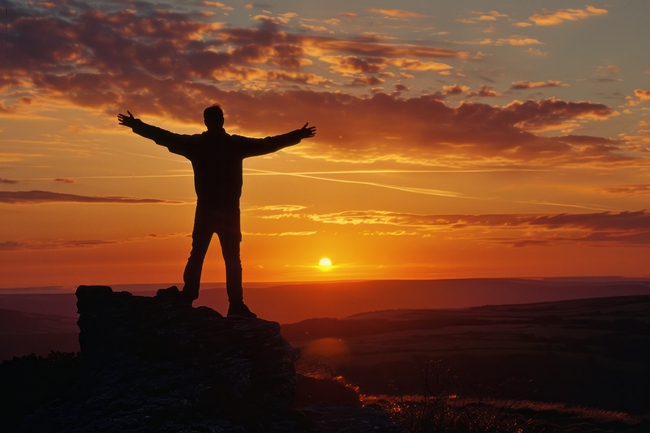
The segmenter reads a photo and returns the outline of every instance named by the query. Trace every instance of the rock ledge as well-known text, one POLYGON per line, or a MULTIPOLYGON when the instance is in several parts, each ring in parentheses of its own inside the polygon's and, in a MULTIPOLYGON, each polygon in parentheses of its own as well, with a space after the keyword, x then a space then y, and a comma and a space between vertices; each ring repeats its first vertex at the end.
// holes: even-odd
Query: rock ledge
POLYGON ((280 335, 280 324, 259 319, 249 320, 228 319, 208 307, 194 308, 180 301, 175 288, 160 290, 156 297, 135 296, 127 292, 115 292, 107 286, 80 286, 77 290, 82 368, 70 393, 40 408, 25 420, 18 432, 115 433, 266 432, 394 432, 399 431, 384 412, 363 408, 343 408, 325 404, 311 406, 300 411, 291 408, 296 392, 295 362, 300 354, 280 335), (339 418, 332 419, 333 413, 340 413, 339 418))

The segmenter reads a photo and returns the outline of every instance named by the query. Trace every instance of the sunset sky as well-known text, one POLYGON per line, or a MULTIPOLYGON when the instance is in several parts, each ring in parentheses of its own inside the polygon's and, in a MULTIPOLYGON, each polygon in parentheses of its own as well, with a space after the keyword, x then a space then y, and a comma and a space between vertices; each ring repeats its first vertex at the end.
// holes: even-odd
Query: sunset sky
MULTIPOLYGON (((650 210, 650 58, 648 54, 650 2, 644 0, 580 1, 270 1, 266 3, 190 1, 4 1, 0 83, 0 287, 63 286, 94 284, 179 282, 188 255, 195 202, 191 165, 187 160, 117 124, 116 114, 128 110, 144 121, 180 133, 202 133, 202 109, 216 102, 223 106, 228 133, 259 137, 287 132, 310 122, 318 127, 317 137, 272 155, 246 160, 242 209, 244 279, 249 282, 500 277, 603 276, 649 277, 650 210), (317 266, 325 256, 333 262, 329 269, 317 266)), ((204 281, 224 281, 224 270, 216 237, 204 269, 204 281)))

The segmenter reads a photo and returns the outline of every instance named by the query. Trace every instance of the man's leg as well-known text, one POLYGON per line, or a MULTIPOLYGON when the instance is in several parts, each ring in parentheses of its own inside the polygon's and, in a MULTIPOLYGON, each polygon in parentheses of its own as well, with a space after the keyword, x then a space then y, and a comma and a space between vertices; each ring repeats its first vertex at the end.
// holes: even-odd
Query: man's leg
POLYGON ((242 268, 240 256, 240 250, 241 234, 232 230, 219 230, 218 233, 225 265, 226 273, 226 285, 229 303, 232 304, 243 304, 242 274, 242 268))
POLYGON ((243 301, 242 276, 242 269, 240 255, 241 235, 238 224, 217 231, 221 244, 226 270, 226 285, 229 302, 228 317, 252 319, 258 317, 250 311, 243 301))
POLYGON ((184 284, 183 293, 186 298, 192 301, 198 298, 202 269, 205 257, 213 234, 213 230, 209 223, 198 215, 196 215, 192 236, 192 249, 185 268, 183 276, 184 284))

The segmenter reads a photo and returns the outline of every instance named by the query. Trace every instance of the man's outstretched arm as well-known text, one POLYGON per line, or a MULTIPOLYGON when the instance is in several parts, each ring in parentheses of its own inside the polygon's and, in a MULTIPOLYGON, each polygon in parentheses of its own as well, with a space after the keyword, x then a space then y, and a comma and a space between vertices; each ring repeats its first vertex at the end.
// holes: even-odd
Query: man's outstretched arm
POLYGON ((167 147, 181 145, 186 136, 180 134, 176 134, 158 127, 146 124, 139 119, 134 117, 132 113, 127 110, 128 116, 120 113, 117 115, 119 124, 125 126, 132 128, 133 132, 139 135, 152 140, 158 144, 167 147))
POLYGON ((256 156, 275 152, 279 150, 299 143, 303 139, 314 137, 316 134, 316 126, 308 126, 307 122, 302 128, 281 135, 268 137, 261 139, 249 139, 251 142, 246 156, 256 156))

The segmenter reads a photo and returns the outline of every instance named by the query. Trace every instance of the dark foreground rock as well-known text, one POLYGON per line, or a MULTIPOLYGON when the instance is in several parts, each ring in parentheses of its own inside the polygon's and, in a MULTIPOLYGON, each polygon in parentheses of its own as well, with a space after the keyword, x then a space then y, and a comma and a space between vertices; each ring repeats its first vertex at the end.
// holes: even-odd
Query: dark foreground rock
POLYGON ((82 366, 74 386, 66 395, 41 407, 25 419, 20 432, 67 432, 71 433, 218 432, 394 432, 399 430, 383 412, 349 405, 317 404, 298 410, 292 408, 297 386, 294 364, 300 353, 281 336, 279 324, 258 319, 252 320, 227 319, 208 307, 194 308, 181 302, 174 289, 161 290, 155 298, 134 296, 127 292, 113 292, 110 287, 82 286, 77 290, 82 366))

